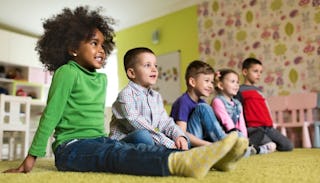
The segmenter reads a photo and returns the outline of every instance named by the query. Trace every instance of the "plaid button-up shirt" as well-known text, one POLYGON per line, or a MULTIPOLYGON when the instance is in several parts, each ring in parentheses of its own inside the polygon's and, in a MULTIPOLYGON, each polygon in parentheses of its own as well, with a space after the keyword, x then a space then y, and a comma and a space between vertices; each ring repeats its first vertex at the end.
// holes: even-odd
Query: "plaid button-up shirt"
POLYGON ((163 145, 169 148, 176 148, 175 143, 175 139, 180 136, 187 138, 183 131, 177 126, 172 118, 168 116, 168 115, 164 108, 162 98, 160 94, 154 90, 145 88, 131 81, 130 81, 128 85, 119 93, 117 99, 113 104, 112 109, 113 115, 112 120, 110 124, 110 137, 114 139, 120 140, 126 136, 129 133, 137 129, 145 129, 149 131, 153 138, 156 144, 163 145))

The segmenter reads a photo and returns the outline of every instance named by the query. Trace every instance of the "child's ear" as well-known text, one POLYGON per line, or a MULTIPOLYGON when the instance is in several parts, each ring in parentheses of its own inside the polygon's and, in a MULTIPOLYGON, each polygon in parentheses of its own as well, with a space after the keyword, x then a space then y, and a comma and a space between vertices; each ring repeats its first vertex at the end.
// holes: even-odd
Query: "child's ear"
POLYGON ((217 83, 217 87, 222 91, 223 90, 222 83, 223 82, 219 81, 217 83))
POLYGON ((248 72, 248 70, 247 69, 243 69, 242 72, 243 75, 246 76, 248 72))
POLYGON ((135 73, 133 68, 128 68, 126 74, 127 72, 127 76, 131 79, 134 79, 135 77, 135 73))
POLYGON ((195 78, 191 77, 188 79, 188 82, 191 87, 195 87, 196 83, 195 78))
POLYGON ((70 56, 76 57, 77 55, 77 51, 73 49, 69 49, 68 52, 70 56))

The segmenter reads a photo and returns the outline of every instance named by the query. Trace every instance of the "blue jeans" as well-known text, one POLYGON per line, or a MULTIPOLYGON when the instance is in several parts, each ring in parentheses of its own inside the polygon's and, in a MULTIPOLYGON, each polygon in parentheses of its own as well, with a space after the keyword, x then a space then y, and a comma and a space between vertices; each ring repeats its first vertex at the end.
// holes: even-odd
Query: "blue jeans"
POLYGON ((198 104, 189 118, 189 119, 187 123, 187 131, 197 137, 201 139, 206 140, 211 142, 215 142, 220 140, 224 138, 226 135, 215 115, 212 109, 208 104, 204 103, 199 103, 201 104, 198 104))
POLYGON ((124 138, 119 141, 122 141, 128 143, 137 144, 141 143, 149 145, 155 145, 155 143, 149 131, 147 130, 136 130, 130 133, 124 138))
POLYGON ((93 172, 104 172, 151 176, 166 176, 170 175, 168 167, 168 157, 170 153, 178 151, 173 149, 168 149, 162 146, 152 146, 144 144, 130 144, 113 140, 107 137, 101 137, 93 139, 85 139, 69 141, 58 146, 55 151, 55 165, 59 171, 93 172))

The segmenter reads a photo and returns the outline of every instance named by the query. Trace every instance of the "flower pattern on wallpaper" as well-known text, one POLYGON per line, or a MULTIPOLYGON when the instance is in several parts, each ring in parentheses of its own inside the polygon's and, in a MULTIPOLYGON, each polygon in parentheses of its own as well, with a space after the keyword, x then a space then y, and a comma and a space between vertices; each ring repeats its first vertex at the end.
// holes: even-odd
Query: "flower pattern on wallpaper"
POLYGON ((304 91, 320 91, 320 6, 320 0, 214 0, 201 3, 198 7, 199 45, 200 55, 201 59, 209 63, 216 69, 225 67, 229 67, 241 72, 241 65, 243 60, 248 57, 255 57, 262 61, 264 66, 264 73, 259 85, 267 96, 272 95, 286 95, 290 93, 304 91))

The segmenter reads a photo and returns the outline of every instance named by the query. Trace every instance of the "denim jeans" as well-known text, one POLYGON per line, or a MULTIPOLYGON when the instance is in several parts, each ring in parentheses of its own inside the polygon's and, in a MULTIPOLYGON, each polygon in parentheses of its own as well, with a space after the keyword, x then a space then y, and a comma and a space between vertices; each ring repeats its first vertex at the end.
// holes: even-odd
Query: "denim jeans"
POLYGON ((124 138, 119 141, 122 141, 128 143, 137 144, 141 143, 149 145, 155 145, 155 143, 149 131, 147 130, 136 130, 130 133, 124 138))
POLYGON ((196 107, 189 118, 188 122, 187 123, 187 131, 199 138, 202 139, 212 142, 215 142, 220 140, 224 138, 226 135, 215 115, 212 109, 208 104, 204 103, 199 103, 196 107))
POLYGON ((168 157, 170 153, 178 151, 173 149, 168 149, 162 146, 152 146, 144 144, 130 144, 113 140, 107 137, 98 137, 100 138, 90 139, 73 140, 62 144, 57 147, 54 153, 55 155, 55 165, 59 171, 93 172, 104 172, 151 176, 166 176, 170 175, 168 164, 168 157))

